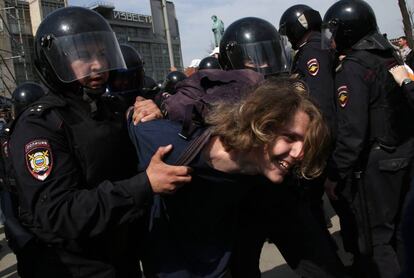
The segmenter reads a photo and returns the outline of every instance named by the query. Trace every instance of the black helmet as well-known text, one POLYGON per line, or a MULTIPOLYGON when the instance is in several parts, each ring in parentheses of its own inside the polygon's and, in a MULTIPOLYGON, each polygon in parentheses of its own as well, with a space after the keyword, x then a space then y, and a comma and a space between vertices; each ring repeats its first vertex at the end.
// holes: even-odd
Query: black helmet
POLYGON ((143 85, 144 79, 144 75, 143 62, 141 56, 132 46, 125 44, 121 44, 120 47, 121 51, 127 67, 127 69, 120 69, 116 70, 111 73, 111 79, 109 83, 109 88, 111 93, 128 94, 132 94, 137 95, 141 90, 143 85))
POLYGON ((80 82, 74 82, 83 80, 88 77, 98 75, 104 72, 122 68, 126 68, 116 37, 108 23, 101 15, 94 11, 85 8, 72 6, 58 9, 48 15, 41 23, 38 29, 35 37, 34 46, 35 56, 34 61, 35 67, 42 80, 47 85, 54 90, 69 88, 80 87, 80 82), (84 67, 85 63, 94 63, 97 65, 84 67))
POLYGON ((234 22, 226 29, 220 42, 220 50, 219 61, 223 69, 227 70, 232 69, 240 69, 249 68, 266 75, 287 72, 289 68, 287 62, 285 51, 280 38, 279 34, 274 26, 268 22, 262 19, 253 17, 245 17, 234 22))
POLYGON ((164 82, 164 91, 170 93, 170 94, 174 94, 175 92, 175 87, 177 83, 187 78, 187 77, 183 72, 177 71, 172 71, 166 76, 166 80, 164 82))
POLYGON ((161 82, 161 86, 160 86, 156 83, 154 79, 148 76, 144 76, 144 80, 143 84, 142 93, 143 97, 150 99, 154 98, 154 96, 160 91, 162 84, 162 80, 161 82))
POLYGON ((213 57, 206 57, 202 59, 199 64, 199 70, 208 69, 221 69, 221 67, 217 58, 213 57))
MULTIPOLYGON (((361 0, 340 0, 331 6, 327 11, 324 17, 322 31, 324 40, 330 42, 333 37, 337 50, 340 52, 351 47, 364 37, 378 31, 376 19, 374 12, 368 3, 361 0)), ((323 43, 326 45, 329 43, 323 43)))
POLYGON ((33 82, 25 82, 20 85, 13 91, 12 96, 12 117, 15 118, 25 108, 29 105, 37 100, 44 95, 45 95, 45 91, 42 86, 37 83, 33 82))
POLYGON ((281 35, 286 35, 288 38, 294 49, 298 49, 300 44, 303 40, 304 36, 310 31, 320 31, 321 27, 322 20, 321 16, 319 12, 306 5, 294 5, 285 11, 282 16, 280 20, 279 27, 279 31, 281 35))

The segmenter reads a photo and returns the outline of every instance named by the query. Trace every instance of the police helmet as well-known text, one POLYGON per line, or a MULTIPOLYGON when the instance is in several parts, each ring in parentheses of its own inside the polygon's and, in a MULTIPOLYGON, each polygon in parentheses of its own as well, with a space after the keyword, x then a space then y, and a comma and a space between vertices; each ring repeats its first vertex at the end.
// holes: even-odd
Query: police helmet
POLYGON ((125 62, 128 69, 120 69, 116 70, 111 73, 111 78, 109 84, 109 89, 111 93, 128 94, 137 94, 141 91, 144 81, 144 71, 143 66, 144 64, 140 54, 131 46, 126 44, 120 44, 120 48, 125 62))
POLYGON ((58 9, 48 15, 40 24, 35 37, 34 46, 34 60, 35 68, 43 82, 49 87, 54 90, 69 88, 80 87, 80 80, 106 72, 117 69, 126 68, 118 42, 114 33, 108 23, 101 15, 94 11, 86 8, 73 6, 58 9), (79 66, 79 62, 83 65, 86 63, 94 63, 95 66, 79 66))
POLYGON ((170 94, 174 94, 175 92, 175 87, 177 84, 179 82, 187 78, 187 77, 183 72, 177 71, 172 71, 166 76, 166 80, 164 81, 164 85, 163 87, 164 91, 170 93, 170 94))
POLYGON ((280 35, 274 26, 268 22, 262 19, 253 17, 245 17, 234 22, 226 29, 220 42, 220 50, 219 61, 222 68, 226 70, 233 69, 244 69, 248 68, 267 75, 287 72, 289 68, 284 47, 281 42, 280 35))
MULTIPOLYGON (((143 84, 142 93, 143 97, 152 99, 160 90, 161 88, 155 81, 154 79, 148 76, 144 76, 144 80, 143 84)), ((162 82, 161 80, 161 84, 162 86, 162 82)))
POLYGON ((362 0, 340 0, 331 6, 327 11, 324 17, 322 29, 323 39, 324 40, 323 45, 330 45, 334 43, 339 52, 350 48, 360 40, 366 36, 375 32, 378 32, 378 28, 374 12, 368 3, 362 0))
POLYGON ((199 64, 199 70, 208 69, 221 69, 220 63, 219 62, 217 58, 209 56, 202 59, 199 64))
POLYGON ((12 118, 15 118, 19 114, 29 105, 37 100, 44 95, 45 95, 45 91, 42 86, 37 83, 33 82, 26 82, 21 84, 13 91, 12 96, 12 118))
POLYGON ((319 12, 306 5, 295 5, 287 9, 283 14, 280 20, 279 27, 279 34, 287 36, 294 49, 298 49, 300 44, 303 40, 304 36, 310 31, 320 31, 321 27, 322 20, 321 16, 319 12))

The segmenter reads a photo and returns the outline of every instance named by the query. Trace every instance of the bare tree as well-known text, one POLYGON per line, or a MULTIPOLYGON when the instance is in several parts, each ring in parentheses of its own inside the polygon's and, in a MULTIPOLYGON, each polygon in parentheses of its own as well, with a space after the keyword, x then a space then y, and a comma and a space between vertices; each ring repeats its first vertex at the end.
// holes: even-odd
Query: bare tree
POLYGON ((398 0, 398 4, 400 8, 403 20, 404 31, 405 35, 407 38, 408 43, 411 49, 412 48, 413 48, 414 43, 413 40, 412 23, 411 25, 410 15, 407 8, 406 1, 404 0, 398 0))

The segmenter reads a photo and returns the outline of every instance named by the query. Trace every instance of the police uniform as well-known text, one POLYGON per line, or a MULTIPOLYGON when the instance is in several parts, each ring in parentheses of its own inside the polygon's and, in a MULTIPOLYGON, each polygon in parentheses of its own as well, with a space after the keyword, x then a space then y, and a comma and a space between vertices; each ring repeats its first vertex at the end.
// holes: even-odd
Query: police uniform
POLYGON ((295 56, 292 70, 292 74, 298 74, 301 79, 304 80, 309 87, 311 96, 319 106, 331 129, 334 127, 334 98, 333 57, 332 53, 330 51, 321 49, 321 36, 320 32, 311 32, 309 36, 305 42, 301 44, 295 56))
POLYGON ((392 54, 392 49, 386 49, 387 43, 374 45, 382 40, 380 34, 375 34, 372 39, 368 38, 354 46, 354 50, 348 53, 346 57, 338 68, 335 83, 337 99, 337 111, 338 125, 336 142, 329 173, 329 178, 334 181, 338 181, 339 188, 344 190, 345 195, 351 204, 357 220, 359 249, 363 256, 369 258, 364 267, 369 273, 383 277, 396 277, 400 270, 396 253, 397 247, 401 243, 397 237, 397 244, 392 244, 392 240, 397 234, 402 205, 407 189, 411 173, 410 168, 414 150, 412 135, 412 126, 408 121, 410 113, 410 109, 400 89, 388 72, 389 68, 397 63, 392 54))
POLYGON ((101 99, 85 101, 85 95, 68 92, 57 95, 51 93, 24 111, 15 123, 9 144, 12 164, 16 172, 18 186, 21 224, 34 234, 37 240, 29 261, 22 262, 25 268, 32 268, 31 277, 140 277, 138 261, 139 220, 152 200, 152 191, 145 172, 136 174, 136 158, 127 134, 124 114, 111 109, 112 105, 101 99))
MULTIPOLYGON (((319 106, 327 123, 330 128, 332 134, 335 128, 334 97, 333 56, 330 51, 321 49, 321 36, 320 32, 311 32, 305 42, 300 45, 294 61, 292 72, 294 74, 298 74, 300 78, 306 82, 310 90, 310 94, 319 106)), ((325 214, 324 216, 322 197, 324 190, 323 184, 325 179, 325 174, 315 180, 305 180, 300 182, 305 188, 309 196, 311 208, 313 214, 322 227, 326 227, 325 214)))

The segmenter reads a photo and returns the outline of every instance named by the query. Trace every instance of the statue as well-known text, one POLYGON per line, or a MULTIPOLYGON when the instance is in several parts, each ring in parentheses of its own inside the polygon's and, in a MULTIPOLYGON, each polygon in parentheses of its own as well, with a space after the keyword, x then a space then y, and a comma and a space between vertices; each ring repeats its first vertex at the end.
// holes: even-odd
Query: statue
POLYGON ((215 46, 218 47, 221 39, 224 33, 224 24, 222 20, 218 19, 216 15, 212 15, 211 18, 213 22, 212 29, 212 30, 214 34, 215 42, 215 46))

